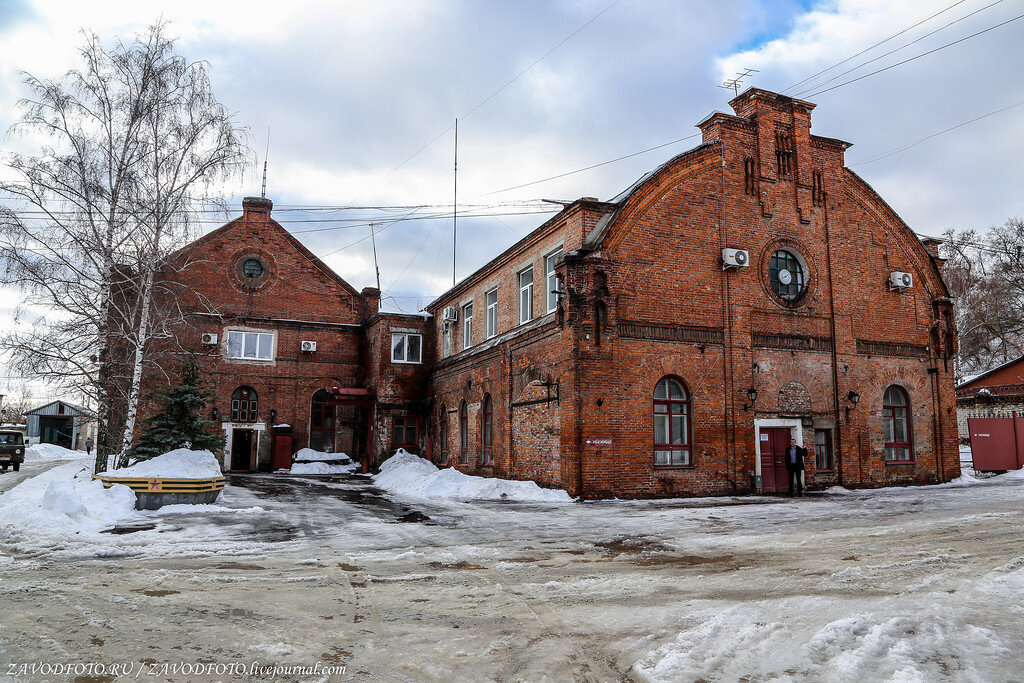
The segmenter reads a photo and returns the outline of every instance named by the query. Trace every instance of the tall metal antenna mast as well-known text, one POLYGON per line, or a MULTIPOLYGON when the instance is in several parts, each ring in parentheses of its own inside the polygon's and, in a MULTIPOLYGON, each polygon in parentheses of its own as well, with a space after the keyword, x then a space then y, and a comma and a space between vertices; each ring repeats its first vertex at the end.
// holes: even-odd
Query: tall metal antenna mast
POLYGON ((730 89, 734 91, 734 95, 738 96, 739 89, 742 79, 760 71, 756 69, 746 68, 742 72, 738 72, 734 78, 725 80, 721 85, 717 86, 726 89, 730 89))
POLYGON ((373 248, 374 260, 375 264, 376 276, 377 289, 380 290, 380 277, 376 246, 375 239, 375 227, 373 222, 370 222, 371 233, 371 237, 373 248))
POLYGON ((455 122, 454 149, 454 189, 453 212, 453 288, 456 283, 456 262, 457 240, 457 181, 458 159, 458 120, 456 117, 455 122))
POLYGON ((262 180, 261 199, 266 197, 267 169, 267 162, 269 154, 270 127, 268 126, 266 149, 264 160, 263 178, 262 180))

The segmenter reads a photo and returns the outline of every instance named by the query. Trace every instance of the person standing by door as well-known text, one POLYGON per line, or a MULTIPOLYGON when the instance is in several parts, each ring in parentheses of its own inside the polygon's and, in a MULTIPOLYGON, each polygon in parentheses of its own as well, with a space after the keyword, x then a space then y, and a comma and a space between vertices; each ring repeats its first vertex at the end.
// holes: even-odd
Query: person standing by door
POLYGON ((798 496, 803 496, 803 482, 802 473, 804 469, 804 459, 807 454, 807 450, 799 446, 794 438, 791 438, 785 453, 785 462, 789 478, 789 483, 788 494, 791 498, 796 490, 798 496))
POLYGON ((94 445, 93 439, 90 437, 86 439, 85 444, 87 455, 91 456, 91 452, 94 445))

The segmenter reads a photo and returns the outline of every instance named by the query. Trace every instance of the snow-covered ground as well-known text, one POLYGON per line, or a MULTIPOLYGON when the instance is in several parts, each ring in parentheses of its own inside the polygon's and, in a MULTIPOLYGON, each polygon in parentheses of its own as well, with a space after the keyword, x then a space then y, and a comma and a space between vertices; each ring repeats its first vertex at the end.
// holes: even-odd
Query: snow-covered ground
POLYGON ((346 464, 339 464, 327 462, 296 462, 291 465, 290 474, 320 475, 343 474, 357 471, 360 464, 349 462, 346 464))
POLYGON ((187 512, 165 508, 134 518, 154 526, 130 533, 59 537, 0 529, 1 592, 6 607, 0 623, 0 671, 12 663, 73 658, 84 661, 227 662, 292 665, 345 664, 351 677, 408 680, 738 680, 1013 680, 1019 677, 1019 645, 1024 635, 1024 473, 1013 473, 941 486, 816 494, 800 499, 746 497, 684 500, 529 503, 398 497, 371 486, 365 477, 287 478, 264 475, 233 476, 220 504, 187 512))
POLYGON ((142 461, 129 467, 110 470, 100 473, 105 476, 120 478, 163 478, 186 479, 206 479, 222 477, 220 464, 214 455, 208 450, 197 451, 183 448, 171 451, 154 458, 142 461))
POLYGON ((573 499, 563 490, 544 489, 531 481, 516 481, 467 475, 453 468, 439 469, 427 460, 399 448, 395 455, 382 463, 379 474, 374 476, 375 485, 394 494, 420 498, 443 498, 461 500, 505 500, 525 502, 538 502, 567 503, 573 499))
POLYGON ((310 448, 302 448, 293 455, 293 462, 335 462, 346 464, 353 462, 348 455, 342 452, 333 453, 314 450, 310 448))
POLYGON ((76 460, 88 457, 87 452, 67 449, 53 444, 37 444, 26 449, 25 456, 25 462, 48 461, 76 460))

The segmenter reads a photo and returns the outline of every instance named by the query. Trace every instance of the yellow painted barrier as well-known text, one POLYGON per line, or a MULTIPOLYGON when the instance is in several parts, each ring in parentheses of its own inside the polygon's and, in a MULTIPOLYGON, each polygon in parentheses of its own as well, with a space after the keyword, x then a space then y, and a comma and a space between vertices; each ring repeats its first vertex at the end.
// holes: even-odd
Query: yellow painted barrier
POLYGON ((127 486, 137 493, 198 493, 224 490, 226 477, 220 477, 205 479, 138 478, 123 478, 92 475, 92 478, 102 481, 105 488, 109 488, 114 484, 122 484, 127 486))

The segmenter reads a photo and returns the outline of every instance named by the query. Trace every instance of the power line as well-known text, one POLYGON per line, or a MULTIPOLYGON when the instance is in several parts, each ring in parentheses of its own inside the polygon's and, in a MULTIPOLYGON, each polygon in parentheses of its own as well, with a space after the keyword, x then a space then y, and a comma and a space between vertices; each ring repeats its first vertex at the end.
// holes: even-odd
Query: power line
POLYGON ((816 85, 805 88, 795 95, 800 96, 808 91, 834 81, 867 65, 873 63, 921 41, 943 30, 952 26, 1004 1, 1005 0, 995 0, 995 1, 972 12, 927 33, 903 45, 864 62, 858 65, 840 73, 816 85))
POLYGON ((910 26, 858 52, 784 89, 783 93, 791 90, 861 55, 866 53, 883 44, 903 34, 961 4, 967 0, 958 0, 958 1, 910 26))
POLYGON ((810 98, 853 83, 921 58, 991 31, 1018 20, 1024 17, 1024 13, 1005 21, 959 39, 891 65, 825 89, 816 92, 806 96, 810 98))
POLYGON ((505 188, 480 195, 478 196, 489 196, 542 183, 576 174, 614 163, 659 149, 673 145, 699 136, 702 133, 696 133, 672 141, 651 147, 606 161, 595 164, 582 168, 541 179, 505 188))
MULTIPOLYGON (((614 1, 564 39, 502 86, 497 89, 459 118, 465 119, 483 106, 510 85, 516 81, 562 46, 619 3, 621 0, 614 1)), ((378 185, 386 180, 410 161, 416 157, 455 127, 454 122, 446 128, 381 178, 359 193, 356 198, 361 197, 378 185)))
POLYGON ((892 156, 938 136, 965 126, 988 117, 1001 113, 1020 106, 1024 105, 1024 99, 1013 104, 1007 106, 976 117, 919 139, 905 145, 875 156, 865 160, 850 164, 850 166, 858 166, 868 164, 892 156))

